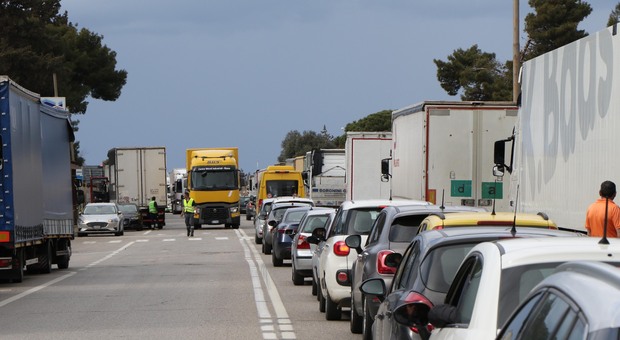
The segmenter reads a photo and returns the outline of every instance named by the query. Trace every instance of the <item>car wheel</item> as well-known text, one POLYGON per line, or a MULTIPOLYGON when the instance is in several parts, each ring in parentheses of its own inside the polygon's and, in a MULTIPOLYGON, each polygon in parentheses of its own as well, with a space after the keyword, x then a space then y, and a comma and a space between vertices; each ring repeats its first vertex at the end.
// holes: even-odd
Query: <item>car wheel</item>
POLYGON ((278 258, 275 251, 271 253, 272 257, 272 264, 276 267, 281 267, 283 264, 283 259, 278 258))
POLYGON ((366 303, 365 298, 361 301, 363 301, 363 338, 365 340, 371 340, 373 339, 372 330, 373 321, 372 316, 371 316, 366 303))
POLYGON ((325 294, 325 316, 326 320, 340 320, 341 318, 341 311, 338 307, 338 304, 332 301, 331 297, 330 297, 328 292, 326 289, 325 294))
POLYGON ((318 299, 317 293, 317 289, 318 290, 317 284, 314 278, 314 275, 312 278, 312 294, 313 296, 317 296, 318 299))
POLYGON ((319 302, 319 311, 323 313, 325 312, 325 299, 323 295, 322 289, 319 283, 318 287, 318 291, 317 294, 319 302))
POLYGON ((258 237, 259 236, 255 234, 255 240, 254 238, 255 244, 260 244, 262 243, 262 239, 258 237))
POLYGON ((353 296, 353 294, 352 293, 351 300, 350 331, 355 334, 361 334, 363 331, 363 317, 357 313, 357 311, 353 296))
POLYGON ((264 240, 263 243, 264 254, 269 255, 272 253, 272 249, 271 245, 265 244, 264 240))
POLYGON ((294 260, 293 259, 292 266, 292 280, 294 284, 295 285, 299 286, 300 285, 304 285, 305 281, 303 276, 296 271, 295 264, 294 260))

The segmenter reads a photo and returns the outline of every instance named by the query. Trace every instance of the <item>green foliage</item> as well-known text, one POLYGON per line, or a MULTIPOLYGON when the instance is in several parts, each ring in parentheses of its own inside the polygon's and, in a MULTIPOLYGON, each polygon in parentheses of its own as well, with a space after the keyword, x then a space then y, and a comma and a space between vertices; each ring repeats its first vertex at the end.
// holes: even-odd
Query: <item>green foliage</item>
POLYGON ((503 64, 497 61, 494 53, 482 52, 477 45, 474 45, 466 50, 458 49, 448 56, 448 60, 444 61, 436 59, 434 61, 437 67, 437 77, 442 88, 451 96, 455 96, 462 90, 461 100, 468 101, 510 101, 512 98, 512 62, 507 62, 503 64))
POLYGON ((315 149, 325 149, 334 148, 334 145, 332 141, 332 136, 328 135, 325 126, 321 134, 314 131, 305 131, 301 134, 298 130, 289 131, 285 137, 281 144, 282 150, 278 160, 280 162, 285 162, 286 159, 292 158, 303 155, 308 151, 315 149))
POLYGON ((529 0, 528 3, 533 8, 535 13, 530 13, 525 16, 525 32, 528 34, 529 40, 527 48, 524 52, 524 60, 528 60, 584 37, 588 35, 584 30, 577 29, 579 23, 585 19, 592 11, 591 6, 586 2, 579 0, 529 0))
POLYGON ((607 27, 611 26, 615 24, 619 21, 620 15, 620 2, 619 2, 612 11, 610 15, 607 23, 607 27))
POLYGON ((54 96, 53 74, 57 79, 58 96, 66 97, 68 106, 72 113, 85 113, 87 108, 86 97, 91 96, 98 99, 115 101, 120 96, 122 87, 126 84, 127 71, 123 70, 116 70, 116 53, 101 43, 103 37, 83 28, 78 30, 76 26, 69 22, 67 13, 59 14, 61 0, 1 0, 0 5, 0 25, 3 33, 0 37, 0 74, 7 75, 24 87, 45 96, 54 96))

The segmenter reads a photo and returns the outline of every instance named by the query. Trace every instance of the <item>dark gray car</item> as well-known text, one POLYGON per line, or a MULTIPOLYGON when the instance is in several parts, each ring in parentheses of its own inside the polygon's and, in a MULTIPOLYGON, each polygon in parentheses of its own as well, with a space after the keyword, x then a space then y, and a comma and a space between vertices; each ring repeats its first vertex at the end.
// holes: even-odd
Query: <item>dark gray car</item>
POLYGON ((270 255, 272 251, 273 247, 273 233, 271 232, 272 228, 276 227, 282 220, 284 214, 287 209, 295 207, 309 207, 313 205, 312 203, 295 201, 297 202, 275 202, 271 205, 271 209, 267 217, 263 226, 263 232, 262 249, 264 254, 270 255))
MULTIPOLYGON (((384 208, 377 217, 364 246, 355 248, 358 254, 352 268, 350 330, 354 333, 363 333, 365 339, 371 339, 370 335, 373 320, 380 303, 374 299, 364 297, 359 288, 364 280, 375 277, 382 277, 387 287, 389 286, 396 268, 385 265, 385 256, 394 252, 403 252, 417 234, 420 223, 429 215, 435 213, 442 213, 476 211, 485 211, 484 209, 464 206, 449 206, 443 207, 435 205, 422 206, 418 205, 410 206, 389 206, 384 208)), ((347 238, 349 242, 353 240, 359 244, 360 235, 352 235, 347 238)))

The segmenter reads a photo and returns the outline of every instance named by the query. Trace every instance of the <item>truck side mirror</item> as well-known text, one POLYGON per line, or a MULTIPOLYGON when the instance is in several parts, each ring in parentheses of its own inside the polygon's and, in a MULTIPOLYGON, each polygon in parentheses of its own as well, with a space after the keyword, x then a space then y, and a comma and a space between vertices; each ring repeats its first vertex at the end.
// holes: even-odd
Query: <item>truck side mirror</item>
POLYGON ((390 158, 386 158, 381 160, 381 169, 382 181, 389 181, 389 179, 391 176, 389 172, 390 169, 389 165, 389 161, 392 159, 390 158))
POLYGON ((498 177, 502 177, 504 175, 504 171, 512 172, 512 161, 514 153, 514 133, 512 136, 506 139, 497 141, 494 144, 494 163, 493 172, 494 176, 498 177), (509 165, 505 164, 506 142, 512 142, 511 159, 511 164, 509 165))

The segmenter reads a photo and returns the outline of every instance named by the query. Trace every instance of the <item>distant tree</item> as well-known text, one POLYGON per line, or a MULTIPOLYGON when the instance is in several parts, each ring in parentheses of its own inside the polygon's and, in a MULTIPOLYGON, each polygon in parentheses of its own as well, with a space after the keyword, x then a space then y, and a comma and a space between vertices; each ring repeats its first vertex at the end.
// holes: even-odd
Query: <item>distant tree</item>
POLYGON ((529 0, 528 3, 534 9, 534 13, 527 14, 525 18, 525 31, 528 35, 527 49, 523 53, 523 59, 528 60, 584 37, 589 34, 583 30, 579 30, 578 25, 592 12, 592 8, 587 2, 579 0, 529 0))
POLYGON ((362 119, 348 123, 344 128, 345 133, 344 134, 333 139, 333 142, 336 148, 344 148, 346 141, 346 132, 353 131, 361 131, 376 132, 391 131, 392 115, 392 110, 383 110, 378 112, 370 114, 362 119))
POLYGON ((284 162, 288 159, 303 155, 308 151, 315 149, 319 149, 334 148, 334 143, 332 142, 332 138, 327 132, 325 126, 321 134, 314 131, 305 131, 301 133, 297 130, 289 131, 285 137, 281 144, 282 150, 278 160, 280 162, 284 162))
POLYGON ((434 58, 434 62, 437 67, 437 77, 442 88, 451 96, 455 96, 462 90, 461 100, 468 101, 507 101, 512 100, 512 61, 501 63, 497 61, 494 53, 482 52, 477 45, 474 45, 466 50, 458 49, 448 56, 448 60, 444 61, 434 58))
POLYGON ((611 26, 615 24, 619 21, 620 15, 620 2, 619 2, 612 11, 610 15, 607 23, 607 27, 611 26))

